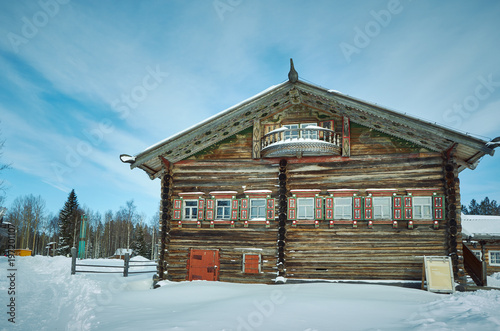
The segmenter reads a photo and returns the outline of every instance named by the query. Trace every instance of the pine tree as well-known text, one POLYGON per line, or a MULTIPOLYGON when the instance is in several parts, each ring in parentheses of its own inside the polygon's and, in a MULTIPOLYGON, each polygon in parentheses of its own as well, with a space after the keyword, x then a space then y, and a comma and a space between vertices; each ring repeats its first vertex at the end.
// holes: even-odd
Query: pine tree
POLYGON ((472 199, 468 207, 462 205, 462 211, 464 214, 475 215, 500 215, 500 207, 494 199, 490 201, 488 197, 486 197, 478 204, 476 200, 472 199))
POLYGON ((76 229, 78 218, 78 204, 77 197, 73 189, 69 195, 67 200, 63 208, 60 212, 59 217, 59 237, 58 250, 57 248, 58 255, 66 256, 70 253, 74 238, 74 233, 76 229))
POLYGON ((142 225, 138 224, 136 227, 135 236, 134 240, 131 245, 131 247, 134 251, 134 255, 139 255, 144 257, 149 258, 150 254, 150 252, 149 245, 146 243, 144 229, 142 225))

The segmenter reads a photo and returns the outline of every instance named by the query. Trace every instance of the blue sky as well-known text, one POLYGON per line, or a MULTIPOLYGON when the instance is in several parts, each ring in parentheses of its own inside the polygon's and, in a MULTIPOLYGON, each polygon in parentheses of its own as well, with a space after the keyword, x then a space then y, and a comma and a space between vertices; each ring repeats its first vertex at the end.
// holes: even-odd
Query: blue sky
MULTIPOLYGON (((134 154, 263 90, 286 80, 290 57, 303 80, 461 131, 479 135, 486 141, 500 135, 500 1, 394 1, 267 1, 231 0, 197 1, 168 0, 160 1, 94 1, 58 0, 16 1, 0 0, 0 130, 5 143, 2 162, 10 162, 13 168, 1 174, 7 185, 7 207, 18 195, 39 194, 46 200, 48 212, 59 213, 71 189, 75 189, 80 203, 98 211, 115 210, 133 198, 139 210, 149 217, 156 212, 159 200, 159 180, 152 181, 140 170, 132 171, 118 159, 121 153, 134 154)), ((462 198, 467 204, 472 198, 482 199, 487 196, 500 202, 500 156, 485 156, 475 171, 465 170, 460 174, 462 198)))

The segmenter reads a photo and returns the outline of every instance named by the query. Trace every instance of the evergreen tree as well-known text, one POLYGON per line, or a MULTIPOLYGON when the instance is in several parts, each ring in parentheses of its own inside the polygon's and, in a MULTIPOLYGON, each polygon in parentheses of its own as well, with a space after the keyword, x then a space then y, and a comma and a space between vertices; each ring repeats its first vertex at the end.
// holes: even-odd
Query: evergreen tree
POLYGON ((131 245, 131 247, 134 251, 134 255, 138 255, 142 256, 146 258, 149 258, 150 254, 150 250, 149 246, 146 242, 145 236, 145 232, 143 227, 141 224, 137 224, 134 239, 131 245))
POLYGON ((58 250, 57 248, 58 255, 62 255, 64 256, 70 254, 71 248, 74 243, 75 230, 77 230, 78 212, 78 204, 77 197, 73 189, 69 195, 67 200, 63 208, 60 212, 59 217, 59 237, 58 250))
POLYGON ((468 207, 462 204, 462 211, 464 214, 475 215, 500 215, 500 207, 495 200, 490 201, 488 197, 486 197, 478 204, 476 200, 472 199, 468 207))

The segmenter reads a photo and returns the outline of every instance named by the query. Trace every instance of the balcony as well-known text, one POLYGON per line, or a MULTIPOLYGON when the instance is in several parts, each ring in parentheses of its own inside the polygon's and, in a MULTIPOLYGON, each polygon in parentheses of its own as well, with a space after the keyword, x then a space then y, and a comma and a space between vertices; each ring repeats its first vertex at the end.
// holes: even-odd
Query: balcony
POLYGON ((261 156, 269 158, 272 157, 278 157, 297 156, 295 157, 308 156, 341 155, 341 148, 342 138, 332 130, 311 125, 304 128, 289 128, 283 127, 272 131, 264 135, 261 139, 261 156))

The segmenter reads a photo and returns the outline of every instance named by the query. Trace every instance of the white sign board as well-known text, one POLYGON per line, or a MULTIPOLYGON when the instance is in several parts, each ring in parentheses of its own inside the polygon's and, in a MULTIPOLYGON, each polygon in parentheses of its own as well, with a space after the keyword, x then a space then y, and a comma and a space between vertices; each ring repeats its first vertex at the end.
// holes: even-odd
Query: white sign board
POLYGON ((451 258, 447 256, 424 256, 424 266, 425 278, 427 282, 427 290, 432 292, 443 293, 453 293, 455 288, 451 258))

